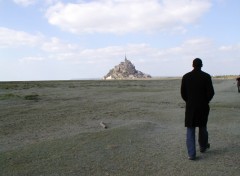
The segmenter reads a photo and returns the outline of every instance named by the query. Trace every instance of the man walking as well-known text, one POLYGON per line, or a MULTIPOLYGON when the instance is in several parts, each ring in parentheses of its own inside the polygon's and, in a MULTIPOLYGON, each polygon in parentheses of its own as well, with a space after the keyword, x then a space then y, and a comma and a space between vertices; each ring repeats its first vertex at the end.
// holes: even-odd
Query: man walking
POLYGON ((207 124, 210 107, 209 109, 209 103, 214 95, 214 89, 212 83, 211 76, 201 70, 203 65, 201 59, 197 58, 193 60, 193 65, 192 65, 194 69, 190 72, 184 75, 182 79, 181 90, 181 95, 183 99, 186 103, 185 118, 185 127, 187 127, 187 137, 186 141, 189 159, 194 161, 196 158, 196 152, 195 131, 196 127, 199 127, 198 140, 200 148, 200 152, 204 152, 211 146, 208 142, 208 137, 207 124))
POLYGON ((238 91, 240 94, 240 77, 238 77, 237 79, 236 77, 238 91))

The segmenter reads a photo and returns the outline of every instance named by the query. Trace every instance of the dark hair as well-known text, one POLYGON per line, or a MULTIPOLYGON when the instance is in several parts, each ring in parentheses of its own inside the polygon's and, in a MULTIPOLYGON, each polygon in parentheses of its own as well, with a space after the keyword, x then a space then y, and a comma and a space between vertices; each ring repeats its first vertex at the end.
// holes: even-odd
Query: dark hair
POLYGON ((202 61, 201 59, 197 58, 193 60, 193 67, 196 68, 201 68, 203 66, 202 61))

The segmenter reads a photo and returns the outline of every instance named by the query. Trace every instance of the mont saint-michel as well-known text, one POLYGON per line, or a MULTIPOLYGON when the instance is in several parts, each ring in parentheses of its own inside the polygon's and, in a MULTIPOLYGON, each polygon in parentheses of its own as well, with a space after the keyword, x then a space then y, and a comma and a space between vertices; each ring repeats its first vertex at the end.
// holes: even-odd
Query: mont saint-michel
POLYGON ((108 72, 109 73, 102 78, 106 80, 117 79, 144 79, 151 78, 151 76, 140 71, 136 70, 135 66, 132 64, 130 60, 129 61, 125 55, 125 60, 118 65, 117 65, 112 69, 108 72))

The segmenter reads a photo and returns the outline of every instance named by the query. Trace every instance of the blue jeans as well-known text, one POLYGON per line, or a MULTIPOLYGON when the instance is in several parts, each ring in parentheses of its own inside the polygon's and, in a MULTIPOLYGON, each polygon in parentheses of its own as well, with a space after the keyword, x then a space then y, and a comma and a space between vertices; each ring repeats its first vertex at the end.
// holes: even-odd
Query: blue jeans
MULTIPOLYGON (((186 142, 187 146, 188 154, 189 157, 195 157, 196 155, 196 150, 195 133, 195 129, 197 128, 193 127, 187 127, 187 138, 186 142)), ((206 147, 208 143, 208 134, 207 127, 199 127, 198 144, 199 142, 200 149, 205 148, 206 148, 206 147)))

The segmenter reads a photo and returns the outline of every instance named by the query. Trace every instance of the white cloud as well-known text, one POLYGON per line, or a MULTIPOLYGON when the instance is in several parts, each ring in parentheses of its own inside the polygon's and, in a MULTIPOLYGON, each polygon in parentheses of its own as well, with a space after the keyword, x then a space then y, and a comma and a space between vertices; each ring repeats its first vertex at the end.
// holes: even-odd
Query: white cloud
POLYGON ((72 44, 62 41, 58 38, 54 37, 50 38, 50 39, 40 34, 30 34, 26 32, 14 30, 12 29, 0 27, 0 48, 9 48, 25 46, 38 48, 45 52, 52 53, 62 53, 71 51, 75 52, 78 48, 78 46, 74 44, 72 44))
POLYGON ((134 63, 137 69, 153 75, 180 75, 192 68, 191 67, 192 58, 200 57, 204 62, 204 68, 210 71, 214 74, 234 74, 236 71, 237 64, 239 60, 240 44, 235 44, 222 46, 218 46, 213 40, 206 38, 194 38, 184 41, 179 45, 168 48, 162 48, 154 47, 146 43, 135 43, 123 45, 118 45, 96 48, 83 48, 78 45, 63 41, 56 37, 48 38, 39 34, 33 35, 25 32, 4 28, 0 28, 0 48, 8 48, 12 49, 23 46, 25 48, 32 47, 34 52, 25 53, 21 55, 22 59, 18 59, 22 65, 27 64, 31 64, 37 68, 39 64, 44 65, 51 63, 52 65, 48 69, 55 67, 54 65, 68 66, 70 69, 72 65, 77 70, 78 66, 83 70, 82 75, 92 75, 95 77, 103 76, 107 71, 124 59, 126 53, 127 57, 134 63), (94 73, 88 71, 88 67, 90 68, 94 67, 94 73), (229 67, 218 68, 223 64, 229 67))
POLYGON ((211 55, 217 54, 217 49, 214 45, 214 42, 208 39, 204 38, 196 38, 190 40, 184 41, 181 45, 169 48, 164 49, 160 48, 155 48, 145 43, 140 43, 115 46, 111 46, 93 49, 89 48, 81 48, 76 46, 75 48, 67 47, 69 44, 66 45, 62 42, 55 45, 52 50, 50 46, 48 52, 52 51, 51 52, 51 59, 70 63, 81 64, 90 64, 88 63, 97 64, 116 64, 124 59, 125 52, 127 57, 131 59, 134 63, 149 63, 147 64, 156 63, 165 63, 167 64, 175 61, 178 63, 190 63, 193 58, 197 57, 211 59, 211 55), (58 49, 54 49, 55 47, 58 49))
POLYGON ((17 46, 22 46, 26 45, 30 46, 34 46, 38 44, 42 41, 42 36, 40 35, 34 35, 21 31, 17 31, 15 30, 2 27, 0 27, 0 48, 3 48, 17 46))
POLYGON ((176 62, 176 59, 179 63, 182 62, 187 62, 192 59, 198 57, 204 57, 212 55, 216 49, 212 40, 205 38, 193 38, 195 39, 190 39, 183 42, 181 45, 165 49, 159 49, 155 48, 155 51, 150 51, 154 53, 154 60, 157 61, 171 62, 175 60, 176 62))
POLYGON ((45 0, 45 2, 48 6, 49 5, 59 2, 61 0, 45 0))
POLYGON ((62 3, 58 3, 47 10, 46 16, 50 24, 55 25, 67 31, 78 34, 85 33, 116 33, 118 34, 131 32, 142 31, 149 32, 163 30, 178 30, 185 31, 184 25, 196 22, 211 6, 210 0, 165 0, 161 1, 157 0, 134 0, 130 1, 124 0, 95 0, 91 2, 83 1, 77 4, 69 3, 66 4, 62 3))
POLYGON ((29 62, 42 61, 46 60, 46 58, 42 57, 25 57, 21 59, 20 58, 20 62, 29 62))
POLYGON ((240 51, 240 44, 236 45, 234 45, 222 46, 218 49, 221 51, 240 51))
POLYGON ((25 7, 33 4, 37 2, 37 0, 12 0, 17 4, 22 6, 26 6, 25 7))
POLYGON ((77 46, 69 43, 66 43, 55 37, 52 37, 50 40, 43 42, 42 47, 43 50, 49 52, 64 52, 77 49, 77 46))
MULTIPOLYGON (((44 53, 48 55, 53 59, 69 61, 73 61, 94 60, 100 60, 108 58, 111 60, 111 58, 119 58, 119 56, 124 56, 125 53, 130 56, 133 56, 133 58, 146 58, 154 60, 159 60, 163 59, 168 60, 171 58, 184 58, 188 57, 191 58, 196 57, 218 55, 218 53, 230 53, 232 52, 237 53, 240 49, 240 44, 225 46, 216 47, 213 40, 205 38, 196 38, 184 41, 181 45, 163 49, 159 48, 154 48, 149 45, 150 44, 144 43, 129 44, 121 46, 116 45, 93 49, 91 48, 82 48, 81 46, 63 41, 56 37, 48 38, 45 36, 37 34, 35 35, 27 33, 22 31, 18 31, 6 28, 0 28, 0 48, 9 48, 25 46, 38 48, 44 53)), ((43 60, 36 57, 39 59, 34 59, 30 58, 24 60, 43 60)))
POLYGON ((27 7, 31 5, 33 5, 39 3, 43 3, 47 5, 51 5, 56 3, 60 1, 61 0, 13 0, 13 2, 21 6, 27 7))

